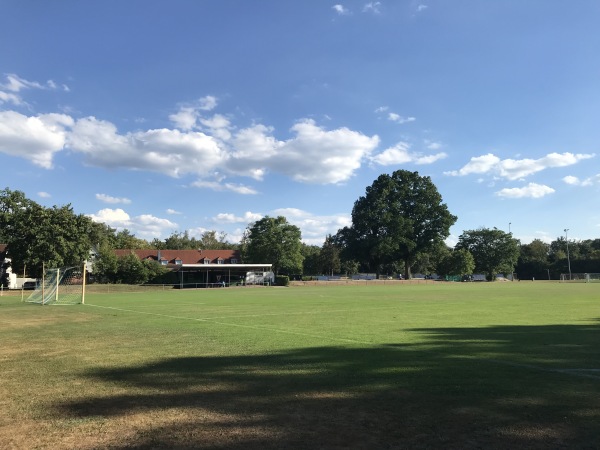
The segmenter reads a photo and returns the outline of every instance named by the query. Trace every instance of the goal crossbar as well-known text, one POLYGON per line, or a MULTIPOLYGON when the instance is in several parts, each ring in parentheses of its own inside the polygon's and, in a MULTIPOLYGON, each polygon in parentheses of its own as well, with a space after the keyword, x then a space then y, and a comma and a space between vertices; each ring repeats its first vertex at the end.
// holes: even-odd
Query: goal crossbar
POLYGON ((43 271, 42 279, 35 289, 27 299, 26 302, 44 305, 67 305, 80 304, 85 302, 85 295, 86 273, 84 265, 83 269, 79 267, 69 267, 49 269, 43 271))

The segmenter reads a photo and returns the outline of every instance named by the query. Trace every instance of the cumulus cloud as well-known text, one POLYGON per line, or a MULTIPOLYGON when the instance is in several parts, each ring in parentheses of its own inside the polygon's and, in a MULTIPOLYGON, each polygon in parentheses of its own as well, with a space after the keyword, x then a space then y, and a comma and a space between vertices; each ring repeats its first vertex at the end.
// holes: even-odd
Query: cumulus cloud
POLYGON ((562 179, 566 184, 585 187, 594 185, 595 184, 600 183, 600 174, 584 179, 580 179, 574 176, 566 176, 562 179))
POLYGON ((540 198, 555 192, 555 190, 549 186, 532 183, 527 184, 529 185, 519 188, 506 188, 501 190, 496 193, 497 196, 507 198, 540 198))
POLYGON ((132 218, 127 212, 120 208, 114 209, 107 208, 99 211, 95 214, 88 215, 94 222, 103 223, 118 230, 127 229, 137 236, 146 239, 150 239, 161 236, 170 231, 177 229, 177 224, 166 219, 159 218, 148 214, 143 214, 132 218))
POLYGON ((13 156, 21 157, 27 159, 36 165, 49 170, 53 167, 53 155, 64 148, 67 136, 67 128, 73 124, 73 119, 67 115, 59 114, 47 114, 29 117, 14 111, 0 111, 0 152, 13 156))
POLYGON ((388 120, 399 124, 403 124, 413 122, 417 119, 414 117, 404 117, 398 114, 390 112, 388 115, 388 120))
POLYGON ((201 119, 201 115, 203 111, 210 111, 217 107, 218 101, 216 97, 210 95, 201 98, 197 101, 191 104, 181 105, 176 113, 169 115, 169 118, 178 129, 186 131, 194 129, 197 125, 197 121, 201 119))
POLYGON ((95 196, 97 200, 99 200, 102 202, 110 204, 130 204, 131 200, 127 198, 123 197, 122 198, 114 197, 104 194, 96 194, 95 196))
MULTIPOLYGON (((345 127, 328 130, 309 119, 302 119, 292 126, 287 139, 277 139, 273 128, 259 123, 239 129, 231 124, 230 118, 221 114, 205 116, 203 112, 212 110, 217 104, 216 97, 208 96, 201 99, 194 105, 182 107, 169 118, 177 127, 133 131, 121 133, 113 123, 92 116, 76 119, 64 114, 48 114, 29 117, 14 111, 0 111, 0 152, 28 159, 36 165, 49 169, 53 166, 53 157, 57 152, 65 150, 80 154, 85 165, 111 169, 123 169, 158 172, 173 177, 192 175, 200 177, 195 186, 237 192, 241 194, 255 194, 256 190, 250 187, 225 181, 230 176, 240 176, 262 181, 268 173, 278 173, 301 183, 330 184, 343 183, 352 177, 380 143, 377 135, 369 136, 345 127), (219 186, 209 179, 220 173, 219 186)), ((12 80, 11 89, 23 89, 18 81, 12 80)))
POLYGON ((424 155, 420 153, 410 151, 410 144, 403 142, 399 142, 394 146, 387 149, 371 158, 374 163, 385 166, 394 165, 398 165, 408 163, 414 163, 419 165, 430 164, 448 156, 443 152, 432 155, 424 155))
POLYGON ((268 166, 272 170, 289 176, 297 181, 318 184, 332 184, 347 181, 361 165, 362 161, 369 156, 379 143, 379 137, 375 135, 370 137, 344 127, 329 131, 317 126, 313 120, 303 120, 294 125, 290 131, 295 132, 295 137, 276 146, 277 158, 272 158, 268 166))
POLYGON ((511 180, 520 179, 549 168, 564 167, 576 164, 580 161, 594 157, 594 154, 575 154, 567 152, 562 154, 556 153, 551 153, 539 159, 523 159, 519 160, 509 159, 502 160, 498 157, 490 153, 485 155, 471 158, 470 162, 458 170, 445 172, 446 175, 455 176, 463 176, 471 174, 482 174, 487 173, 511 180))
POLYGON ((347 15, 349 14, 349 10, 342 5, 341 4, 337 4, 331 7, 337 13, 340 15, 347 15))
POLYGON ((71 149, 82 154, 86 163, 94 166, 108 168, 125 168, 139 170, 145 170, 163 173, 173 177, 178 177, 184 174, 208 174, 227 160, 227 154, 212 137, 200 132, 185 132, 167 129, 155 129, 123 134, 119 134, 114 124, 91 117, 87 117, 79 120, 75 123, 69 136, 68 144, 71 149))
POLYGON ((374 2, 369 2, 365 4, 363 8, 363 12, 368 12, 376 14, 378 14, 382 11, 380 10, 381 6, 381 2, 377 1, 372 1, 374 2))
POLYGON ((198 180, 190 184, 194 187, 209 189, 215 191, 226 191, 233 192, 244 195, 253 195, 258 193, 256 190, 248 186, 231 183, 225 183, 217 181, 198 180))
POLYGON ((316 245, 321 246, 325 240, 325 237, 329 234, 336 234, 339 229, 351 225, 351 216, 347 214, 316 215, 300 209, 294 208, 283 208, 272 211, 271 216, 284 216, 291 224, 300 228, 303 242, 309 245, 316 245))
POLYGON ((232 224, 236 223, 247 224, 258 221, 264 217, 261 213, 255 213, 248 211, 241 216, 237 216, 231 213, 220 213, 212 219, 214 223, 221 224, 232 224))

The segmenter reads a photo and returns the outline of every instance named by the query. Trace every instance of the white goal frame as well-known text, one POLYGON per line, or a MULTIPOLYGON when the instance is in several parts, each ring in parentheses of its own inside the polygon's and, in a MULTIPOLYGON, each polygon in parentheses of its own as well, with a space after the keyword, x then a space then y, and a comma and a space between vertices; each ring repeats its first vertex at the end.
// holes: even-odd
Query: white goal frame
POLYGON ((600 273, 570 273, 565 274, 560 274, 560 282, 586 283, 595 282, 600 282, 600 273))
POLYGON ((82 268, 76 267, 68 267, 49 269, 43 269, 42 279, 36 288, 27 299, 26 302, 44 305, 62 305, 85 304, 86 272, 85 263, 82 268))

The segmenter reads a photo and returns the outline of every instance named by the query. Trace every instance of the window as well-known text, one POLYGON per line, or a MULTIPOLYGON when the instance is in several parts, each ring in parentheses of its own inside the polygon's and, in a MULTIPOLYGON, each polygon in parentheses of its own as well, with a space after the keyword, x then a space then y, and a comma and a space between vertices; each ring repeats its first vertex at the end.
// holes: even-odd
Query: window
POLYGON ((182 265, 182 260, 180 259, 175 259, 175 264, 178 265, 182 265))
POLYGON ((207 258, 206 257, 203 261, 204 264, 210 264, 210 260, 207 258))
POLYGON ((161 265, 167 265, 168 263, 168 261, 163 259, 161 259, 160 262, 161 265))
POLYGON ((223 264, 223 262, 224 262, 222 258, 219 258, 217 261, 218 264, 223 264))
POLYGON ((231 258, 230 260, 231 264, 237 264, 238 262, 236 258, 231 258))

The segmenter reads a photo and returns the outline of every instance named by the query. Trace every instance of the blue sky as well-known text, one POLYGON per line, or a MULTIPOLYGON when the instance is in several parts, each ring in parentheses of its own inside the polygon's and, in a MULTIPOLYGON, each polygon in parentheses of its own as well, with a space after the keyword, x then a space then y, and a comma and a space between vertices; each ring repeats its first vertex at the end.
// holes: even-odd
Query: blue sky
POLYGON ((496 2, 476 0, 383 0, 379 1, 269 0, 160 1, 148 0, 59 1, 6 0, 0 1, 0 186, 22 191, 30 198, 46 206, 72 204, 75 211, 150 240, 186 230, 195 237, 207 230, 226 231, 229 241, 237 241, 249 223, 264 216, 283 215, 302 230, 303 241, 321 246, 325 236, 349 224, 353 204, 379 175, 403 169, 431 177, 457 221, 447 242, 453 245, 464 230, 493 226, 511 232, 525 243, 537 238, 550 242, 569 230, 569 239, 600 238, 600 29, 600 5, 597 1, 505 0, 496 2))

